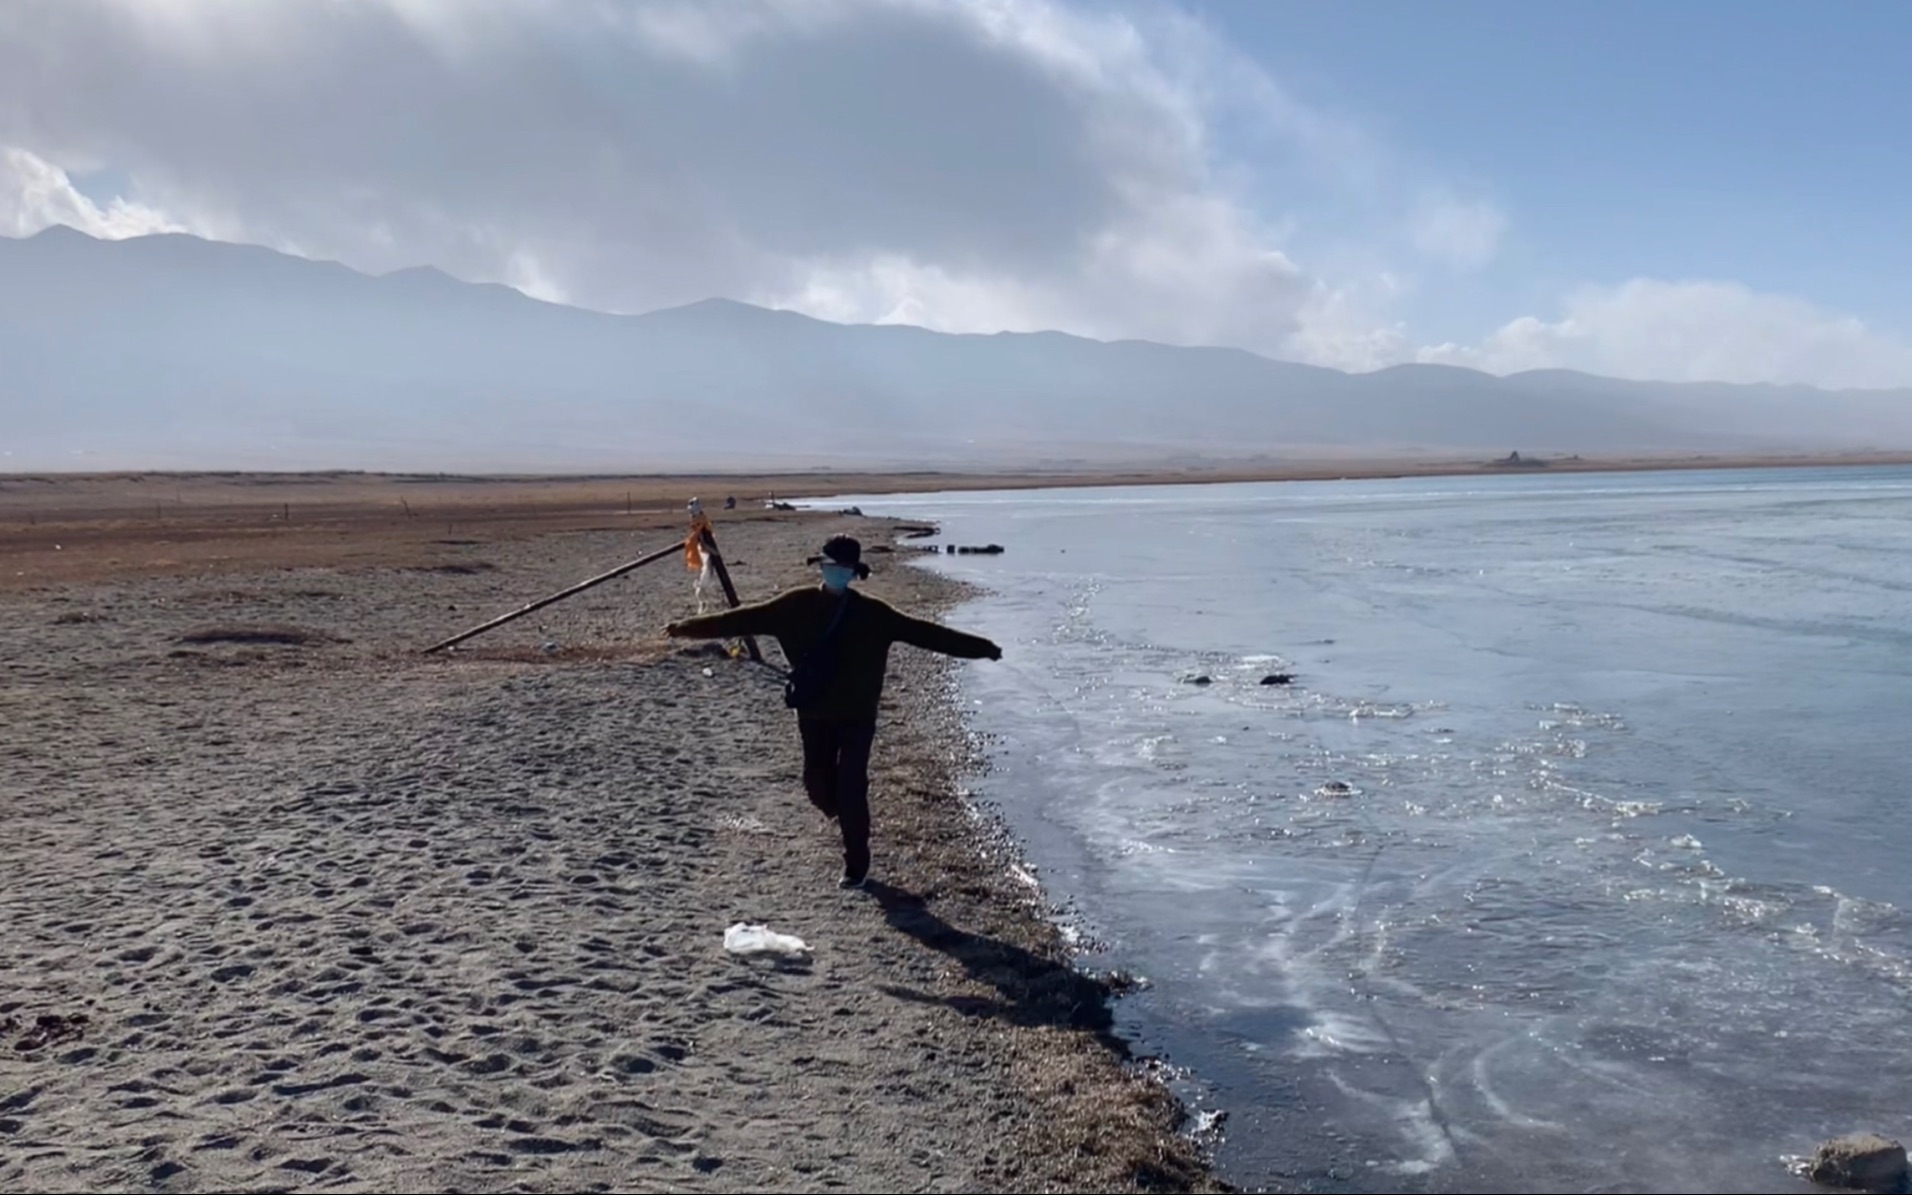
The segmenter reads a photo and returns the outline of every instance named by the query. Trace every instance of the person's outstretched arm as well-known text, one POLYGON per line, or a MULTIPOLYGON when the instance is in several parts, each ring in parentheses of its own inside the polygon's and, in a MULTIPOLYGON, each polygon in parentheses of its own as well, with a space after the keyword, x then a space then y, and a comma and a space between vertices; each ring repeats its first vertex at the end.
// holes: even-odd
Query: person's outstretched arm
POLYGON ((913 617, 897 612, 892 632, 894 639, 923 649, 958 658, 999 660, 1003 657, 1000 647, 989 639, 959 631, 928 620, 913 617))
POLYGON ((752 636, 775 636, 786 623, 792 595, 787 593, 771 600, 714 614, 696 617, 672 623, 667 626, 666 633, 669 637, 707 639, 752 636))

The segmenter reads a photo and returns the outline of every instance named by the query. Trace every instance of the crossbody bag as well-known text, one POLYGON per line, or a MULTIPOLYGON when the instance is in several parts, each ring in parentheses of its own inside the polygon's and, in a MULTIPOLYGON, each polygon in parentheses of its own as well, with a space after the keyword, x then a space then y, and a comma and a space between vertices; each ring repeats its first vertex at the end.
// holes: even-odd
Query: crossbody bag
POLYGON ((836 645, 853 599, 853 593, 846 591, 824 635, 792 668, 786 679, 784 698, 787 707, 801 711, 815 704, 827 687, 834 673, 836 645))

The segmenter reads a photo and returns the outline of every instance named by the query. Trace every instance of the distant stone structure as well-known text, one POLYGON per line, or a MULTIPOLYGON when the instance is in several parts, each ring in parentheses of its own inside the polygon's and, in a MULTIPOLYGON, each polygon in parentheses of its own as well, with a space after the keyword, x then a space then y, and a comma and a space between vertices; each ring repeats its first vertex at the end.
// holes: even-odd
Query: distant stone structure
POLYGON ((1496 468, 1519 469, 1534 469, 1550 467, 1550 462, 1541 458, 1529 457, 1523 457, 1518 450, 1510 452, 1508 457, 1490 462, 1491 466, 1496 468))

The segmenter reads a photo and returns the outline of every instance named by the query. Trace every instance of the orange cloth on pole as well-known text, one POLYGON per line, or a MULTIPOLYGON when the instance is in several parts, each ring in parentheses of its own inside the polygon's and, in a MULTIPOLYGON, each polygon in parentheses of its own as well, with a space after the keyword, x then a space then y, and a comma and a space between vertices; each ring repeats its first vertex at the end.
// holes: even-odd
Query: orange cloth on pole
POLYGON ((692 572, 701 572, 704 565, 702 545, 703 534, 710 529, 711 525, 707 516, 700 513, 693 518, 690 532, 685 541, 685 559, 688 570, 692 572))

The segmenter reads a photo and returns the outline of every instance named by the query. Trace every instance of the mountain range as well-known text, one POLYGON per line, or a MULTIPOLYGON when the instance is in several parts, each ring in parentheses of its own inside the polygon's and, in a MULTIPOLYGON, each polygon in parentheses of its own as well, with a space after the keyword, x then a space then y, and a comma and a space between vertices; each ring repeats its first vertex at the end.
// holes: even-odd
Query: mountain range
POLYGON ((503 471, 844 467, 1067 466, 1363 456, 1841 451, 1912 448, 1912 391, 1822 391, 1806 387, 1632 382, 1554 370, 1500 377, 1448 366, 1406 365, 1361 375, 1279 361, 1234 349, 1097 341, 1059 333, 955 335, 902 326, 846 326, 720 299, 641 315, 614 315, 540 301, 503 286, 463 282, 430 268, 375 276, 262 248, 169 234, 109 242, 59 226, 27 238, 0 241, 0 470, 148 468, 368 468, 503 471))

